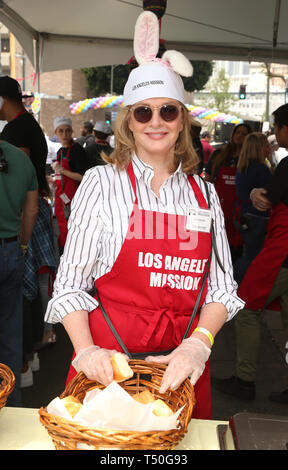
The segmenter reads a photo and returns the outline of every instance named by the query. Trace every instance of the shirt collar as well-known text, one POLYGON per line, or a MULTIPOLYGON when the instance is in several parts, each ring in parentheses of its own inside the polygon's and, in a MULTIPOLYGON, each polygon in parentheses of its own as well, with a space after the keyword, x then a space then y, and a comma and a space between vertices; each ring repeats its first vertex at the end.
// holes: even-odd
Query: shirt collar
MULTIPOLYGON (((153 167, 149 165, 139 158, 135 152, 132 157, 132 162, 135 176, 138 180, 142 177, 144 177, 144 172, 148 173, 149 171, 149 174, 154 173, 153 167)), ((178 166, 174 173, 170 176, 172 177, 177 174, 182 172, 182 162, 180 161, 178 166)))

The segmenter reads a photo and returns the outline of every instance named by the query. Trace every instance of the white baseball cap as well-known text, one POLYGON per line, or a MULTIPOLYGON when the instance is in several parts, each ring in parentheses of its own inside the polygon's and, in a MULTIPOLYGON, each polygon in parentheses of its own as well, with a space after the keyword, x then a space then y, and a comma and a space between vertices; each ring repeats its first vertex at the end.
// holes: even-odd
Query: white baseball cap
POLYGON ((54 131, 61 125, 66 125, 71 127, 72 129, 72 123, 71 119, 64 116, 59 116, 61 117, 56 117, 54 120, 54 131))
POLYGON ((124 106, 132 105, 140 101, 151 98, 167 98, 174 99, 184 104, 185 104, 184 93, 184 86, 181 77, 172 69, 158 62, 151 62, 142 65, 132 70, 124 89, 124 106))

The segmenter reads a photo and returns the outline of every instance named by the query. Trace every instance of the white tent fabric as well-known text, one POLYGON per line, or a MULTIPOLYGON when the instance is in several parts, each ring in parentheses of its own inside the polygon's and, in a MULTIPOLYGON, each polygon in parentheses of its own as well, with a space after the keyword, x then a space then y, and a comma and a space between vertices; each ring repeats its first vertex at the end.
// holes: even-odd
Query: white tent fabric
MULTIPOLYGON (((119 0, 0 0, 0 21, 8 27, 21 44, 37 70, 42 72, 102 65, 115 65, 127 62, 133 54, 133 37, 135 21, 143 9, 143 0, 124 1, 119 0)), ((233 60, 288 63, 288 39, 287 34, 288 0, 167 0, 167 8, 162 20, 161 38, 166 40, 166 48, 180 50, 190 59, 221 60, 233 60)))

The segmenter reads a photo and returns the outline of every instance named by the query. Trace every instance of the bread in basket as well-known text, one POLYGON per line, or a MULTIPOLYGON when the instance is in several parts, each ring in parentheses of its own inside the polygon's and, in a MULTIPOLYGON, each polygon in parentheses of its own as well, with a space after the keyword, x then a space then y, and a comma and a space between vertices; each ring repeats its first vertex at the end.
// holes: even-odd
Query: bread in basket
MULTIPOLYGON (((185 380, 177 390, 173 391, 168 390, 165 394, 159 394, 159 389, 166 365, 155 363, 151 363, 141 360, 130 360, 129 364, 134 373, 133 377, 119 384, 131 395, 133 395, 147 389, 157 398, 161 398, 176 412, 179 408, 184 407, 179 417, 179 428, 166 431, 152 431, 146 432, 100 429, 84 426, 48 413, 45 407, 39 409, 40 420, 48 432, 57 450, 74 450, 86 448, 90 450, 95 449, 112 449, 135 450, 142 449, 169 450, 174 449, 187 432, 187 427, 192 415, 195 404, 195 398, 194 389, 189 379, 185 380)), ((81 371, 71 380, 59 398, 63 398, 72 395, 76 397, 82 402, 86 393, 93 388, 104 389, 103 385, 88 379, 81 371)))
POLYGON ((9 395, 10 395, 14 388, 15 384, 15 377, 13 373, 9 367, 4 364, 0 363, 0 409, 5 406, 9 395))

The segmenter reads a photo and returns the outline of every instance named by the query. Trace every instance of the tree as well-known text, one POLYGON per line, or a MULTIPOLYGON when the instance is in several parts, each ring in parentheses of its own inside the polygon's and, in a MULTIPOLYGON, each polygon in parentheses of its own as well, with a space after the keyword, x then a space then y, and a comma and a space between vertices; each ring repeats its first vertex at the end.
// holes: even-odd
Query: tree
POLYGON ((129 75, 131 68, 127 63, 126 65, 106 66, 85 68, 81 70, 85 74, 89 97, 95 97, 104 95, 111 92, 111 73, 113 70, 113 88, 112 92, 119 95, 123 94, 124 87, 129 75))
MULTIPOLYGON (((132 67, 126 63, 125 65, 107 66, 84 68, 82 70, 86 78, 89 97, 95 97, 104 95, 111 92, 111 73, 113 69, 113 88, 112 92, 119 95, 123 94, 124 87, 132 67)), ((183 77, 184 86, 186 91, 190 92, 203 89, 213 71, 213 66, 212 62, 204 61, 191 61, 194 71, 192 77, 183 77)))
POLYGON ((191 61, 193 68, 193 77, 183 77, 184 88, 187 92, 198 91, 202 90, 208 81, 213 71, 213 62, 209 61, 191 61))
POLYGON ((220 112, 229 113, 230 106, 236 101, 236 98, 229 93, 229 89, 230 81, 228 77, 226 77, 225 69, 221 68, 218 72, 216 76, 210 80, 206 88, 210 95, 209 96, 207 106, 220 112))

